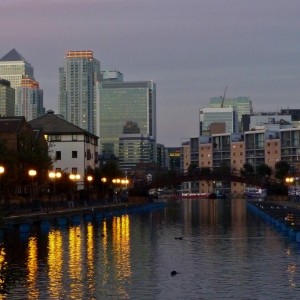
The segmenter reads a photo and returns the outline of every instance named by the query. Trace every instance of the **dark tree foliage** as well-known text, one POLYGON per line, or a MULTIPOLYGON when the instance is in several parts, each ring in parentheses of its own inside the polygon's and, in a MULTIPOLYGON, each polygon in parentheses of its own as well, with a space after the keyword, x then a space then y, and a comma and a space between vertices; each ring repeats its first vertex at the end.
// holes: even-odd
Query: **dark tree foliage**
POLYGON ((254 170, 253 166, 250 163, 246 162, 248 163, 244 163, 243 167, 240 171, 240 174, 243 176, 253 176, 254 174, 254 170))
POLYGON ((288 162, 284 161, 280 161, 275 164, 275 177, 279 180, 284 180, 287 176, 289 173, 290 168, 290 164, 288 162))
POLYGON ((258 175, 265 177, 270 177, 272 174, 272 168, 268 165, 264 163, 262 164, 261 164, 257 167, 256 171, 258 175))

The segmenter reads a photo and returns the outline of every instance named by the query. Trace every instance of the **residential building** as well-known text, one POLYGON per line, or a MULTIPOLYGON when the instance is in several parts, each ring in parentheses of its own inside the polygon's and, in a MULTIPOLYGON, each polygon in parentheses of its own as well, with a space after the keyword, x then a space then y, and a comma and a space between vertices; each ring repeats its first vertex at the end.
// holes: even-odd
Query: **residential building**
POLYGON ((232 106, 227 108, 204 108, 200 110, 200 136, 205 135, 210 136, 213 132, 224 133, 233 133, 238 132, 238 118, 237 111, 232 106), (216 122, 219 126, 213 126, 216 122))
POLYGON ((42 129, 48 142, 50 153, 54 160, 54 164, 53 167, 55 171, 64 171, 70 174, 79 174, 81 179, 76 182, 78 190, 84 187, 84 179, 89 169, 95 169, 98 165, 98 137, 79 127, 67 121, 60 116, 54 114, 53 110, 49 110, 46 114, 29 122, 33 129, 42 129))
MULTIPOLYGON (((97 114, 96 118, 96 135, 100 137, 100 151, 102 155, 107 154, 113 154, 119 158, 119 139, 123 132, 124 126, 129 122, 133 122, 139 127, 141 135, 146 136, 148 135, 150 140, 156 142, 156 84, 152 81, 138 81, 136 82, 102 82, 98 83, 97 96, 97 106, 96 110, 97 114)), ((156 154, 153 161, 156 162, 156 154)))
MULTIPOLYGON (((2 193, 9 195, 22 195, 26 197, 30 194, 30 183, 31 181, 28 173, 31 168, 33 163, 31 154, 43 155, 48 153, 48 149, 47 144, 41 129, 34 131, 23 116, 7 116, 5 117, 0 117, 0 140, 4 142, 4 146, 13 154, 13 161, 9 163, 4 159, 0 162, 5 169, 5 174, 2 176, 8 176, 9 180, 2 180, 6 183, 2 187, 2 193)), ((37 189, 38 183, 43 185, 45 178, 45 172, 47 172, 42 164, 35 165, 38 176, 35 180, 35 189, 37 189)))
POLYGON ((15 89, 14 89, 10 86, 10 82, 8 80, 2 79, 0 77, 0 116, 14 116, 15 114, 15 89))
POLYGON ((88 50, 84 51, 67 51, 66 56, 64 59, 64 66, 59 69, 59 98, 58 109, 60 114, 69 122, 83 129, 92 133, 96 131, 94 120, 97 109, 95 105, 96 97, 96 83, 101 80, 100 63, 93 55, 93 51, 88 50))
POLYGON ((12 88, 16 89, 15 96, 15 110, 14 114, 17 116, 25 116, 27 120, 29 116, 37 117, 39 112, 44 112, 43 103, 42 91, 39 86, 38 82, 35 81, 34 74, 34 70, 30 63, 20 54, 14 49, 13 49, 0 59, 0 77, 9 81, 12 88), (32 89, 39 91, 37 92, 32 92, 32 89), (19 87, 19 92, 16 91, 19 87), (31 108, 34 111, 30 111, 31 108))
POLYGON ((40 89, 39 83, 29 78, 22 78, 20 86, 16 88, 16 107, 15 109, 16 115, 25 117, 28 122, 44 114, 45 110, 43 106, 43 90, 40 89))

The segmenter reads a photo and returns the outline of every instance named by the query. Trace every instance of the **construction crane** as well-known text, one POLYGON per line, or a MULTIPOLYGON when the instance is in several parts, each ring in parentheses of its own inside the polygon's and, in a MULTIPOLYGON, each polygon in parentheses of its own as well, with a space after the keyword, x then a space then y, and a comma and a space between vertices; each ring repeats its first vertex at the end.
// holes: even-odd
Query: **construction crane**
POLYGON ((225 89, 223 97, 222 96, 221 108, 223 108, 225 97, 227 89, 227 85, 225 88, 225 89))

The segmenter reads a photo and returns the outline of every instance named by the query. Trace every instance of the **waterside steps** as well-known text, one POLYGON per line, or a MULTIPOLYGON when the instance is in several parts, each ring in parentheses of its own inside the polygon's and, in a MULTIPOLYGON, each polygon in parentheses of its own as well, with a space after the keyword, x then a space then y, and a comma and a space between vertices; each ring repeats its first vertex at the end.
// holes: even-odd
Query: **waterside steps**
POLYGON ((166 202, 155 202, 153 203, 123 203, 103 206, 94 206, 77 208, 48 211, 43 211, 18 214, 3 218, 2 222, 3 222, 2 228, 0 228, 0 237, 2 236, 4 231, 11 231, 17 227, 20 233, 29 233, 34 225, 39 227, 41 230, 46 231, 51 229, 52 225, 55 225, 61 227, 65 227, 71 225, 75 226, 84 221, 87 222, 101 222, 105 220, 110 220, 115 217, 152 211, 158 209, 166 208, 166 202))
POLYGON ((268 223, 273 225, 276 229, 282 231, 286 235, 290 237, 295 237, 297 242, 300 243, 300 206, 293 205, 294 203, 288 202, 284 204, 270 201, 247 201, 247 207, 252 211, 258 215, 268 223))

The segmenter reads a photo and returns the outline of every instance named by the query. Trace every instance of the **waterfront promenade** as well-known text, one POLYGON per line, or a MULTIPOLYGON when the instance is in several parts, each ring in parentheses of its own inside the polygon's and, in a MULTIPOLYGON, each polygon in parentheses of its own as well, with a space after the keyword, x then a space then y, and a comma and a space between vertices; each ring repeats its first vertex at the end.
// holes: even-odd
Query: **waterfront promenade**
POLYGON ((89 203, 83 201, 81 206, 77 203, 61 203, 56 206, 51 206, 51 209, 47 206, 38 205, 38 210, 35 205, 33 209, 24 208, 12 212, 2 218, 3 227, 14 225, 18 225, 26 223, 39 223, 43 221, 47 221, 52 222, 63 218, 71 221, 75 217, 83 217, 87 216, 101 218, 108 218, 112 216, 116 216, 134 212, 139 212, 158 207, 165 205, 164 201, 155 203, 151 202, 118 202, 116 203, 111 200, 107 204, 103 201, 94 199, 88 202, 89 203))

